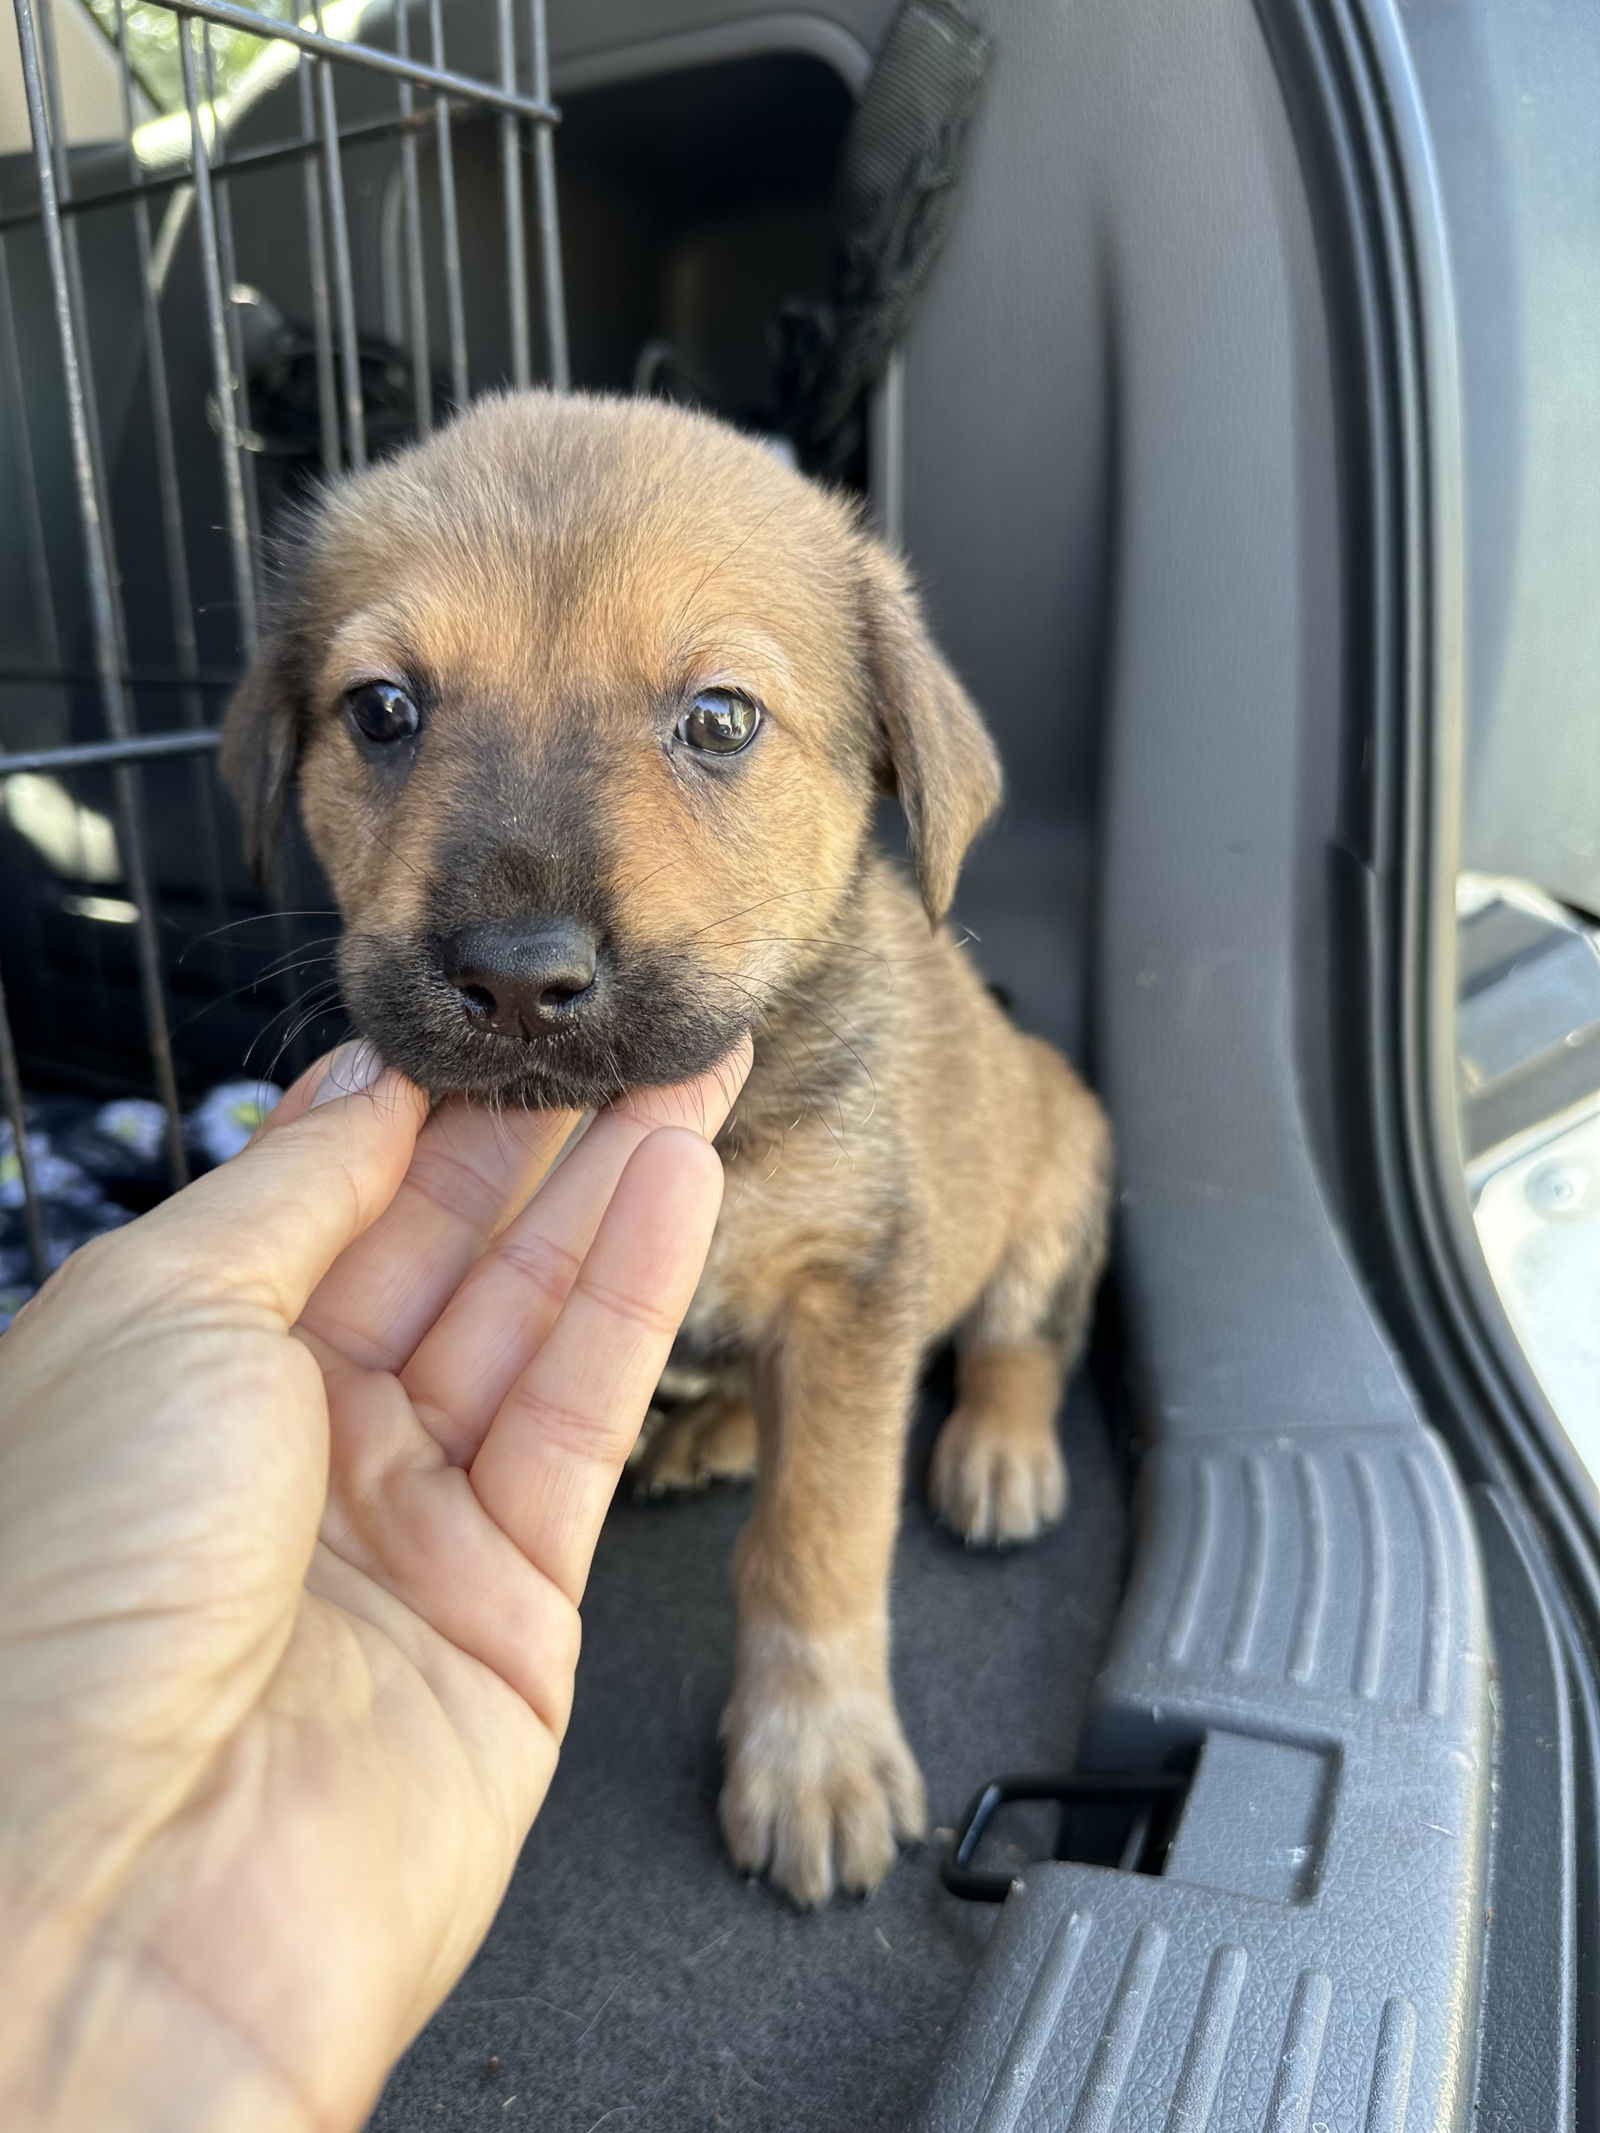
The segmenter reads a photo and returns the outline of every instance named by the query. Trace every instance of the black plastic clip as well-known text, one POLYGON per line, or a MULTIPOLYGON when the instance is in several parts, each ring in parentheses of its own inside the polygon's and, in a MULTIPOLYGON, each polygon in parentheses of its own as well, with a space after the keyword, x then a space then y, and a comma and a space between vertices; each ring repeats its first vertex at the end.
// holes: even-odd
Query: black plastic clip
POLYGON ((950 1893, 970 1901, 1003 1902, 1020 1872, 975 1870, 971 1862, 993 1817, 1002 1806, 1019 1802, 1055 1802, 1061 1806, 1054 1859, 1086 1859, 1132 1872, 1159 1873, 1175 1826, 1179 1805, 1191 1779, 1185 1771, 1148 1774, 1077 1773, 1004 1777, 991 1781, 974 1797, 941 1862, 940 1877, 950 1893), (1074 1811, 1086 1806, 1109 1808, 1110 1845, 1103 1828, 1091 1848, 1073 1838, 1074 1811))

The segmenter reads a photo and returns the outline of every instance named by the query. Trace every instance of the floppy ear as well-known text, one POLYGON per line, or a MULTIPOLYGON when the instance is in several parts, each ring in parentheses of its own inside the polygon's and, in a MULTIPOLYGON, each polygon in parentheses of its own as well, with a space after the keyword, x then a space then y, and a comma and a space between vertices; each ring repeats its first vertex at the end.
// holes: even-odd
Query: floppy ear
POLYGON ((321 498, 291 508, 270 537, 268 549, 270 572, 266 624, 247 671, 226 705, 221 733, 220 774, 242 820, 246 861, 258 882, 267 889, 289 808, 305 735, 308 614, 304 597, 321 498))
POLYGON ((291 632, 284 628, 264 638, 225 711, 220 750, 220 773, 243 821, 246 860, 257 881, 267 887, 291 797, 301 744, 301 710, 297 659, 291 632))
POLYGON ((918 886, 931 922, 936 923, 948 912, 965 852, 1001 802, 1002 782, 998 756, 980 714, 933 643, 905 569, 874 541, 862 545, 868 677, 880 738, 880 765, 886 786, 896 791, 906 816, 918 886))

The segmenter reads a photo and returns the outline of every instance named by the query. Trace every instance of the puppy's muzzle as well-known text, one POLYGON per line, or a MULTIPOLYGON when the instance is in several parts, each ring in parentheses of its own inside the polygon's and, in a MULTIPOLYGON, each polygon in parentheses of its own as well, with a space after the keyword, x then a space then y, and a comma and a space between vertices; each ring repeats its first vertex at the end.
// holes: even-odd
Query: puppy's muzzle
POLYGON ((516 919, 480 920, 461 927, 440 942, 441 962, 445 977, 458 996, 462 1013, 473 1028, 532 1043, 571 1029, 597 995, 601 981, 599 941, 593 929, 580 920, 548 914, 535 914, 516 919))

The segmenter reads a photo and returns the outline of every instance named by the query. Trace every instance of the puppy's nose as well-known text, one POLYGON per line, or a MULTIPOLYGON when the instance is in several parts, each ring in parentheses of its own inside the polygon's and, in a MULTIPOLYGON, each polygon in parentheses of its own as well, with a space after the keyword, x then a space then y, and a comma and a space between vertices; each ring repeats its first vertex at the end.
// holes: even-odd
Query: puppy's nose
POLYGON ((579 920, 538 914, 524 919, 479 921, 460 928, 442 942, 444 974, 459 994, 464 1012, 478 1026, 530 1041, 569 1023, 595 982, 598 943, 594 931, 579 920))

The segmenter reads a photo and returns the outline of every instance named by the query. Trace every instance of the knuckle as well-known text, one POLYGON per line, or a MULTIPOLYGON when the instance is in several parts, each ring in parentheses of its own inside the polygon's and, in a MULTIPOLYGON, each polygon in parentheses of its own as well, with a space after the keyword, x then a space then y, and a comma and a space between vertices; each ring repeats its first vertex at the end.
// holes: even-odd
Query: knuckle
POLYGON ((679 1327, 681 1314, 662 1307, 651 1298, 629 1290, 624 1290, 583 1277, 579 1283, 585 1295, 609 1315, 632 1324, 651 1336, 670 1342, 675 1336, 679 1327))
POLYGON ((565 1455, 598 1465, 619 1465, 636 1431, 619 1425, 617 1417, 557 1401, 535 1387, 524 1387, 511 1396, 519 1426, 531 1428, 541 1440, 565 1455))
POLYGON ((582 1264, 577 1255, 546 1237, 519 1238, 513 1235, 502 1240, 496 1254, 501 1263, 552 1304, 560 1305, 570 1293, 582 1264))
POLYGON ((472 1164, 435 1143, 417 1149, 406 1181, 408 1189, 447 1214, 470 1224, 473 1228, 487 1231, 497 1210, 498 1197, 492 1184, 472 1164))

